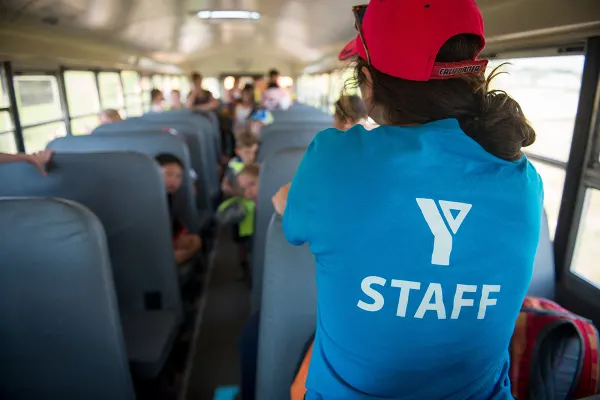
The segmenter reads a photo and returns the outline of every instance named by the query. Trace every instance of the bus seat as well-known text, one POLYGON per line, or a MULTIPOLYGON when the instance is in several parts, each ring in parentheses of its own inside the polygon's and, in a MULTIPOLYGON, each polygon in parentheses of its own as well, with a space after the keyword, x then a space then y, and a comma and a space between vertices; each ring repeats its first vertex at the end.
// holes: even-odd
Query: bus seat
POLYGON ((96 216, 82 205, 61 199, 43 198, 1 198, 0 203, 0 226, 5 227, 0 236, 0 302, 3 322, 0 331, 2 373, 0 380, 0 397, 8 399, 107 399, 124 400, 135 399, 119 317, 104 229, 96 216))
MULTIPOLYGON (((168 153, 174 155, 182 161, 187 172, 190 167, 190 160, 187 146, 179 139, 171 135, 163 133, 148 133, 143 135, 133 134, 68 136, 51 141, 47 147, 58 152, 73 153, 82 153, 112 151, 135 151, 154 157, 161 153, 168 153)), ((210 214, 208 204, 194 198, 190 174, 184 174, 181 188, 174 198, 174 204, 176 211, 193 231, 198 231, 199 227, 209 222, 210 214), (199 210, 194 204, 205 207, 199 210)), ((201 192, 199 186, 198 197, 206 201, 206 192, 201 192)))
POLYGON ((209 116, 203 113, 196 113, 189 110, 175 110, 171 111, 158 113, 148 113, 140 118, 144 120, 170 124, 175 129, 181 130, 182 132, 191 129, 195 132, 203 132, 206 136, 207 152, 207 156, 206 160, 210 162, 211 171, 213 171, 220 156, 221 138, 220 131, 217 125, 213 124, 209 116))
POLYGON ((285 128, 279 128, 281 125, 265 127, 261 135, 261 143, 257 157, 257 161, 262 162, 268 154, 271 154, 281 149, 293 147, 308 147, 318 132, 329 127, 321 123, 314 124, 290 125, 285 128))
POLYGON ((193 123, 198 128, 210 133, 213 140, 213 147, 216 155, 218 156, 221 151, 221 143, 220 122, 215 112, 207 111, 194 111, 184 108, 183 109, 166 111, 159 113, 148 113, 143 116, 146 117, 161 119, 167 118, 171 120, 185 120, 193 123))
POLYGON ((307 148, 303 147, 284 149, 269 155, 261 164, 259 182, 259 194, 256 208, 255 225, 255 229, 253 241, 252 264, 252 304, 254 309, 260 305, 260 299, 263 282, 263 268, 265 248, 265 239, 269 222, 274 210, 271 199, 278 189, 292 180, 303 156, 307 148))
POLYGON ((546 212, 544 210, 542 219, 540 238, 537 251, 532 279, 528 291, 528 295, 533 296, 553 299, 555 295, 555 269, 553 244, 550 238, 546 212))
POLYGON ((144 154, 129 152, 113 153, 55 154, 52 159, 47 176, 43 176, 29 164, 21 163, 3 165, 0 169, 0 196, 52 196, 77 201, 90 209, 101 221, 106 232, 119 308, 121 313, 129 357, 134 372, 141 377, 154 377, 160 372, 165 358, 170 352, 183 314, 177 272, 172 247, 171 226, 167 210, 167 202, 162 178, 154 160, 144 154))
MULTIPOLYGON (((199 132, 189 128, 189 131, 176 131, 184 138, 189 150, 191 165, 198 175, 198 194, 204 193, 204 196, 198 196, 196 200, 198 209, 201 210, 209 209, 209 196, 210 188, 212 184, 210 174, 212 173, 216 174, 216 169, 213 165, 211 170, 211 166, 206 155, 209 150, 206 144, 209 140, 203 132, 199 132)), ((141 118, 129 118, 121 122, 101 125, 92 131, 92 135, 99 135, 148 134, 166 134, 165 129, 173 129, 169 123, 163 124, 145 120, 141 118)))
POLYGON ((316 269, 313 257, 307 245, 296 247, 288 243, 283 233, 281 217, 273 213, 266 237, 266 249, 264 271, 264 290, 262 294, 257 366, 256 399, 282 399, 289 398, 290 389, 302 351, 308 338, 314 333, 316 321, 316 269))

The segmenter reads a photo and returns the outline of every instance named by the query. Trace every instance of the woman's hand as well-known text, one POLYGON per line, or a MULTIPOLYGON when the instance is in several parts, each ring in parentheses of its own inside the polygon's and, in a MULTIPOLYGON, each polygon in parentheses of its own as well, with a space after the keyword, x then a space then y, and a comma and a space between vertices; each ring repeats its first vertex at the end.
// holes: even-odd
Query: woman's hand
POLYGON ((51 158, 54 153, 52 150, 43 150, 27 156, 26 161, 38 169, 42 175, 47 175, 45 168, 46 164, 50 161, 51 158))
POLYGON ((283 215, 286 207, 288 194, 291 184, 290 182, 279 189, 277 193, 273 196, 272 201, 273 205, 275 209, 278 214, 283 215))

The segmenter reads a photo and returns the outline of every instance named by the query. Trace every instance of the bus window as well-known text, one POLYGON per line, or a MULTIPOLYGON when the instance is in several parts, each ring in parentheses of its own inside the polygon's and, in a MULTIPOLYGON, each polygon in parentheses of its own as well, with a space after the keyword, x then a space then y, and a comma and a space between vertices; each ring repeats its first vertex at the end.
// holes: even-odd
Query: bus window
POLYGON ((518 102, 537 134, 536 142, 531 146, 524 149, 535 166, 543 180, 545 193, 545 207, 547 212, 551 236, 554 237, 565 177, 565 169, 570 150, 578 104, 584 61, 584 55, 569 55, 562 56, 504 59, 493 60, 488 68, 488 74, 495 67, 506 62, 511 64, 500 69, 509 73, 497 76, 492 82, 492 89, 503 89, 518 102))
POLYGON ((3 73, 0 77, 0 152, 5 153, 17 153, 17 148, 14 135, 12 119, 9 113, 9 106, 8 95, 5 89, 4 80, 4 76, 3 73))
POLYGON ((190 86, 189 79, 185 76, 180 76, 180 89, 182 101, 185 102, 190 91, 190 86))
POLYGON ((121 85, 121 80, 119 74, 115 72, 100 72, 98 75, 98 79, 100 91, 100 97, 102 109, 111 109, 122 110, 124 105, 123 91, 121 85))
POLYGON ((126 115, 130 117, 135 116, 140 116, 143 112, 142 105, 142 101, 140 96, 142 91, 139 74, 135 71, 122 71, 121 76, 123 84, 123 89, 125 97, 125 105, 126 115))
POLYGON ((71 118, 86 116, 93 114, 98 114, 100 111, 99 96, 96 84, 95 76, 93 72, 85 71, 66 71, 64 74, 68 107, 71 118))
POLYGON ((26 151, 30 152, 42 150, 50 140, 66 135, 66 128, 63 119, 56 77, 49 75, 19 75, 14 77, 15 91, 19 116, 23 130, 23 135, 26 151))
POLYGON ((150 92, 152 88, 152 83, 149 77, 147 76, 142 76, 140 80, 140 83, 142 91, 142 104, 143 112, 145 112, 149 111, 150 107, 150 92))
POLYGON ((60 121, 61 122, 56 122, 45 124, 23 129, 23 135, 27 152, 36 152, 45 149, 47 143, 56 138, 66 136, 66 130, 64 122, 60 121))
POLYGON ((598 262, 600 258, 600 248, 597 243, 600 243, 600 190, 591 189, 587 189, 585 201, 575 248, 574 257, 571 266, 572 271, 582 277, 600 287, 600 268, 598 262))
MULTIPOLYGON (((220 99, 221 97, 220 83, 218 79, 218 78, 211 77, 207 77, 203 79, 203 85, 204 89, 210 91, 215 99, 220 99)), ((250 83, 252 83, 251 80, 250 83)))
POLYGON ((97 127, 100 123, 99 114, 95 114, 77 118, 71 120, 71 133, 74 135, 83 135, 88 134, 97 127))

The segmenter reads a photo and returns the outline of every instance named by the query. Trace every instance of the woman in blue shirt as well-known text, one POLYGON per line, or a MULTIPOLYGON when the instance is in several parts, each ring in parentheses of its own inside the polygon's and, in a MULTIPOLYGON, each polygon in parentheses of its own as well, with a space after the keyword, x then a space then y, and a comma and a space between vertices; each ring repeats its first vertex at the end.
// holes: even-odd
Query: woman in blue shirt
POLYGON ((306 399, 511 399, 508 347, 516 319, 530 281, 540 230, 543 196, 541 179, 520 149, 533 143, 536 137, 517 103, 502 91, 490 91, 484 73, 488 61, 476 59, 485 44, 482 17, 474 0, 373 0, 368 6, 354 7, 358 36, 341 51, 340 59, 356 58, 355 77, 370 117, 381 126, 368 132, 359 124, 345 132, 331 129, 320 132, 311 143, 290 186, 286 186, 273 198, 276 210, 282 214, 285 237, 294 245, 309 243, 317 265, 318 308, 316 334, 307 383, 306 399))

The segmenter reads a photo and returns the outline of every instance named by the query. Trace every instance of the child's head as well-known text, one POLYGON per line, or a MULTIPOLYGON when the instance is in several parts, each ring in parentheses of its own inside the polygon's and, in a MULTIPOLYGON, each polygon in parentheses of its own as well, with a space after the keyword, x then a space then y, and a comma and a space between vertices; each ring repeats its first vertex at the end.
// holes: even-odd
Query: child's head
POLYGON ((344 95, 335 103, 334 124, 335 129, 346 130, 359 123, 367 118, 367 114, 365 106, 361 98, 356 95, 344 95))
POLYGON ((163 94, 161 90, 155 88, 151 90, 150 95, 151 104, 161 105, 163 103, 164 99, 164 98, 163 94))
POLYGON ((103 124, 122 121, 123 120, 120 114, 117 110, 113 109, 104 109, 100 114, 100 123, 103 124))
POLYGON ((274 120, 271 112, 265 109, 259 109, 254 112, 250 117, 249 124, 251 132, 258 137, 260 137, 260 133, 263 127, 271 124, 274 120))
POLYGON ((178 158, 170 154, 163 153, 158 155, 155 159, 161 167, 167 193, 171 194, 177 191, 180 187, 182 183, 183 173, 184 169, 183 164, 178 158))
POLYGON ((247 164, 237 177, 238 183, 240 187, 244 192, 244 197, 250 200, 255 201, 257 200, 259 187, 258 183, 259 179, 259 166, 256 164, 247 164))
POLYGON ((256 155, 258 148, 258 140, 256 136, 252 133, 250 129, 245 129, 236 135, 236 143, 235 154, 242 159, 245 165, 251 164, 255 161, 256 155))
POLYGON ((179 90, 175 89, 173 89, 170 94, 170 100, 171 108, 174 109, 178 109, 182 107, 181 98, 181 94, 179 90))

